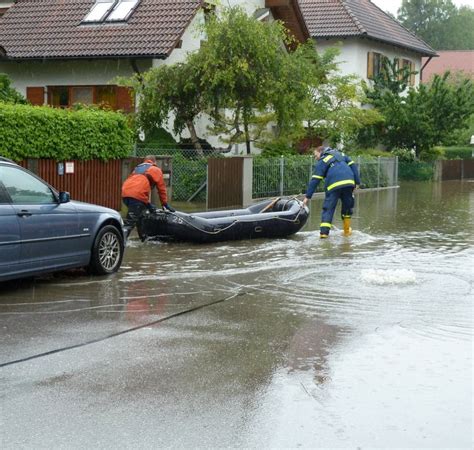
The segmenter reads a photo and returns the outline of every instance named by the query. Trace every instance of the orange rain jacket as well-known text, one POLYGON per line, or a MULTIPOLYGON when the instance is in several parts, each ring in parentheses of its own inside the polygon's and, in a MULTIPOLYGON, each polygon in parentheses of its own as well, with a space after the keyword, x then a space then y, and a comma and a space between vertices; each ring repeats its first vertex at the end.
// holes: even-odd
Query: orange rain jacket
POLYGON ((145 160, 142 164, 138 165, 129 177, 127 178, 122 187, 122 198, 132 198, 147 204, 150 202, 150 198, 151 190, 156 187, 159 195, 161 204, 163 205, 167 204, 167 193, 162 171, 150 160, 145 160))

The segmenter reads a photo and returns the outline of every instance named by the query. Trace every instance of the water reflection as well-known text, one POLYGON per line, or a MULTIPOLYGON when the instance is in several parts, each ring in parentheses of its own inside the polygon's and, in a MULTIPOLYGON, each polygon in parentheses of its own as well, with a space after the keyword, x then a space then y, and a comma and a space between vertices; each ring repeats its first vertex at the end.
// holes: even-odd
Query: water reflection
MULTIPOLYGON (((26 443, 59 444, 48 439, 59 425, 66 435, 81 439, 77 430, 64 419, 72 403, 95 416, 100 409, 127 411, 123 419, 118 413, 106 441, 96 440, 93 446, 143 446, 144 442, 174 443, 179 435, 179 446, 194 447, 198 431, 200 445, 214 447, 392 447, 470 447, 472 428, 472 332, 474 183, 451 182, 439 184, 407 183, 399 189, 357 194, 353 236, 343 237, 338 216, 330 239, 321 241, 318 235, 322 199, 313 200, 311 220, 303 231, 290 239, 230 242, 213 245, 196 245, 129 242, 122 270, 112 277, 96 278, 81 274, 62 274, 3 286, 0 293, 1 361, 7 361, 140 326, 144 328, 116 339, 36 361, 28 366, 16 365, 2 371, 4 409, 16 412, 4 418, 9 442, 16 443, 20 434, 26 443), (32 409, 40 412, 52 386, 64 393, 52 410, 52 420, 14 434, 15 423, 26 423, 27 407, 16 401, 26 384, 32 409), (156 320, 201 306, 209 306, 155 325, 156 320), (124 429, 128 437, 120 441, 124 429), (22 378, 23 388, 15 382, 22 378)), ((93 429, 96 423, 85 421, 85 428, 93 429)))

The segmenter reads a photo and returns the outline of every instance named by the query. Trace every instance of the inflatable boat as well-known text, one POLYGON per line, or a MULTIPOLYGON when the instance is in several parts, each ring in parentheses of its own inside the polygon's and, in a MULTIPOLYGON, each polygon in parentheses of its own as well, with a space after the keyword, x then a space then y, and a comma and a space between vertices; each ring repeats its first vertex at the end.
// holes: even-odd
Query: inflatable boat
POLYGON ((233 240, 261 238, 280 238, 292 235, 300 230, 305 224, 309 215, 309 209, 300 201, 294 198, 279 198, 261 202, 244 209, 193 213, 173 212, 158 210, 143 217, 138 226, 139 236, 143 240, 184 241, 200 243, 206 243, 233 240))

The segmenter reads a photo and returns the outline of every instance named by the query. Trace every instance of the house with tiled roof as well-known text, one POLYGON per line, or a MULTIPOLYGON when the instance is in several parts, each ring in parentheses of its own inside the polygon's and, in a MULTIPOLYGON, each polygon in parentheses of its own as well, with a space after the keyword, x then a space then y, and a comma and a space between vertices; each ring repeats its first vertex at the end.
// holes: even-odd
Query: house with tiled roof
POLYGON ((443 75, 447 70, 454 74, 459 73, 463 76, 470 78, 474 80, 474 50, 447 50, 445 51, 437 51, 439 57, 433 60, 428 63, 428 58, 424 57, 423 60, 423 64, 427 63, 423 73, 423 77, 422 82, 430 82, 434 75, 443 75))
POLYGON ((423 70, 422 57, 427 57, 427 61, 438 55, 429 45, 405 28, 392 17, 379 8, 369 0, 299 0, 300 7, 312 38, 316 41, 318 50, 323 51, 329 47, 340 45, 341 53, 338 59, 340 69, 343 74, 357 74, 361 79, 370 80, 381 71, 383 56, 392 60, 397 57, 400 65, 408 66, 411 70, 419 73, 411 78, 411 85, 417 85, 420 80, 420 74, 423 70))
MULTIPOLYGON (((110 84, 117 76, 128 77, 163 64, 170 64, 184 60, 187 54, 199 48, 202 36, 198 32, 199 25, 203 23, 209 10, 219 3, 214 0, 21 0, 14 2, 4 2, 0 1, 0 10, 3 14, 0 20, 0 71, 9 74, 14 87, 36 105, 48 104, 59 107, 68 107, 75 103, 93 104, 105 103, 116 109, 131 111, 134 107, 131 97, 125 88, 110 84)), ((229 6, 240 5, 261 20, 282 20, 297 39, 305 42, 310 36, 302 16, 297 0, 227 0, 229 6)))

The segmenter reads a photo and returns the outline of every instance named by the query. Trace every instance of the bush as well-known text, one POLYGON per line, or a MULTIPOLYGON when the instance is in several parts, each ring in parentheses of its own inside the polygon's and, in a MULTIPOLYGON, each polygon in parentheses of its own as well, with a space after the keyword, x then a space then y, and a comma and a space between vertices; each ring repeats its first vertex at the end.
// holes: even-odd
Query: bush
POLYGON ((391 155, 399 158, 399 162, 412 162, 416 160, 416 151, 405 148, 397 148, 391 151, 391 155))
POLYGON ((27 104, 26 99, 17 91, 11 87, 11 81, 8 75, 4 74, 5 73, 0 73, 0 102, 12 104, 27 104))
POLYGON ((386 151, 380 149, 372 148, 360 148, 353 150, 345 151, 351 158, 359 156, 364 157, 388 157, 392 156, 391 154, 386 151))
MULTIPOLYGON (((172 181, 173 193, 173 201, 187 201, 202 185, 207 179, 207 158, 203 157, 191 159, 186 157, 180 152, 173 153, 173 177, 172 181)), ((198 197, 197 200, 204 200, 206 192, 205 188, 198 197)))
POLYGON ((51 158, 57 160, 74 159, 81 160, 100 159, 105 160, 129 156, 133 145, 133 133, 127 123, 127 118, 122 113, 88 109, 75 111, 44 107, 24 105, 12 105, 0 103, 0 155, 19 161, 28 158, 51 158))
POLYGON ((299 153, 295 149, 284 143, 280 143, 276 141, 274 142, 268 143, 263 146, 261 156, 268 158, 292 155, 296 155, 299 153))
POLYGON ((161 148, 177 148, 178 146, 177 142, 176 142, 171 134, 162 128, 155 127, 154 129, 148 130, 145 131, 145 141, 139 145, 148 146, 155 146, 161 148))
POLYGON ((431 147, 433 148, 426 149, 422 151, 421 152, 419 156, 420 160, 422 161, 429 162, 444 159, 444 157, 445 153, 443 148, 441 147, 431 147))
POLYGON ((401 180, 424 181, 428 181, 433 179, 434 173, 434 166, 432 163, 422 162, 399 162, 399 177, 401 180))
POLYGON ((444 150, 446 159, 472 159, 473 157, 474 147, 468 147, 455 146, 451 147, 445 147, 444 150))
POLYGON ((381 165, 379 170, 378 161, 375 157, 362 157, 360 160, 359 173, 360 171, 361 184, 363 188, 369 188, 386 187, 389 185, 387 173, 383 170, 385 166, 381 165))
MULTIPOLYGON (((281 157, 273 157, 269 158, 262 156, 257 156, 253 158, 253 197, 264 197, 280 195, 281 191, 280 181, 281 179, 281 157)), ((315 162, 310 156, 292 155, 283 158, 284 163, 283 170, 283 195, 296 195, 305 192, 310 178, 310 170, 315 162)), ((318 192, 323 189, 324 183, 319 183, 318 192)))

